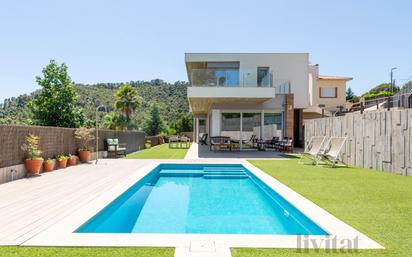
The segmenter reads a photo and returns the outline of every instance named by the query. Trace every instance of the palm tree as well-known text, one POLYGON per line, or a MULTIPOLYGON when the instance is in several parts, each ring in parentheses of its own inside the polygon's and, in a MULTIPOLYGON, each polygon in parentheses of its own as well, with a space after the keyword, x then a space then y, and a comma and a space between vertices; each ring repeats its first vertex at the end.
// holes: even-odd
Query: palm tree
POLYGON ((115 94, 115 103, 114 105, 117 110, 123 113, 126 117, 127 123, 131 122, 130 121, 131 114, 139 107, 141 103, 141 99, 136 89, 128 84, 124 84, 126 85, 121 86, 115 94))
POLYGON ((122 131, 126 129, 127 127, 127 121, 126 121, 124 116, 115 112, 111 112, 104 116, 102 127, 113 130, 120 130, 122 131))

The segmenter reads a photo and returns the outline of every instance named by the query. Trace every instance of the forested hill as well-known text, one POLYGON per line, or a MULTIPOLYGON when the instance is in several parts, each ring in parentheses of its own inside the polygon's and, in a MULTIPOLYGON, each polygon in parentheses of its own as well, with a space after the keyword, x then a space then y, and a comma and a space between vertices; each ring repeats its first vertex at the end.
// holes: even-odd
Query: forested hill
MULTIPOLYGON (((162 116, 167 123, 178 118, 182 115, 188 113, 189 109, 186 95, 188 83, 186 82, 178 81, 172 84, 158 79, 150 81, 132 81, 126 82, 136 88, 143 101, 141 107, 136 110, 135 117, 137 122, 142 120, 148 108, 152 102, 156 102, 159 106, 162 116)), ((113 108, 114 98, 114 94, 118 88, 126 83, 102 83, 86 85, 84 84, 75 84, 76 90, 79 97, 78 104, 83 110, 86 116, 91 119, 94 117, 95 107, 101 104, 108 106, 109 108, 113 108)), ((3 104, 0 104, 0 124, 29 124, 32 117, 28 104, 37 92, 34 92, 29 95, 26 94, 6 99, 3 104)))

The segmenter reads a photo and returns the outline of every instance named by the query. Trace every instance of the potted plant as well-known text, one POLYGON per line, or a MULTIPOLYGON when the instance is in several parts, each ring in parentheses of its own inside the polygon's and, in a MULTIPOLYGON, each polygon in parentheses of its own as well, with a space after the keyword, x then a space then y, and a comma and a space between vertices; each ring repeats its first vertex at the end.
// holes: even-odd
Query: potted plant
POLYGON ((53 162, 55 161, 49 158, 45 161, 44 160, 43 167, 44 171, 47 172, 53 171, 55 163, 53 162))
POLYGON ((81 144, 81 145, 78 151, 80 161, 84 163, 84 162, 88 162, 90 159, 90 154, 91 148, 89 145, 91 141, 95 139, 96 138, 92 135, 93 131, 94 130, 83 127, 76 129, 75 134, 75 138, 79 140, 81 144))
POLYGON ((77 164, 77 161, 78 157, 74 155, 69 154, 68 158, 68 162, 69 166, 72 166, 77 164))
POLYGON ((68 157, 64 155, 59 155, 58 157, 57 155, 58 167, 61 169, 66 168, 67 164, 67 161, 68 157))
POLYGON ((38 174, 40 171, 43 163, 43 159, 41 155, 42 152, 40 150, 38 145, 39 143, 39 137, 33 134, 28 134, 25 139, 27 141, 22 145, 21 149, 27 153, 27 156, 25 162, 25 167, 28 173, 31 174, 38 174))

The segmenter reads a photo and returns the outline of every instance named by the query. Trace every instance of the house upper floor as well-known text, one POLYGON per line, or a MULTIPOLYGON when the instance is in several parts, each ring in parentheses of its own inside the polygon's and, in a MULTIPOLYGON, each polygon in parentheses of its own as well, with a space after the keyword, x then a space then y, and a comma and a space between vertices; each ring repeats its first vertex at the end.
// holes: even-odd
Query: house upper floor
POLYGON ((188 90, 188 97, 228 97, 273 98, 278 94, 295 93, 295 106, 298 108, 303 108, 309 104, 308 93, 308 65, 309 55, 306 53, 185 53, 185 60, 188 78, 191 86, 188 90))
POLYGON ((348 77, 326 76, 319 75, 319 65, 309 65, 309 53, 185 53, 185 61, 188 78, 191 85, 188 89, 188 101, 192 103, 196 100, 212 99, 216 101, 241 99, 245 101, 261 102, 276 98, 277 95, 294 93, 294 108, 306 108, 321 105, 330 106, 345 105, 346 81, 353 79, 348 77))

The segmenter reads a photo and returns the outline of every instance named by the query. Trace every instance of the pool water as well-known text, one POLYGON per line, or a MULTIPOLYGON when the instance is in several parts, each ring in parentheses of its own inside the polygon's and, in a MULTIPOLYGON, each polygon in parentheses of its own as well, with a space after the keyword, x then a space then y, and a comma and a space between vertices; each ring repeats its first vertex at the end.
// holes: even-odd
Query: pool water
POLYGON ((249 171, 241 165, 167 164, 161 164, 78 229, 77 233, 192 233, 215 234, 271 234, 294 235, 327 235, 327 233, 304 215, 292 205, 256 177, 249 171))

